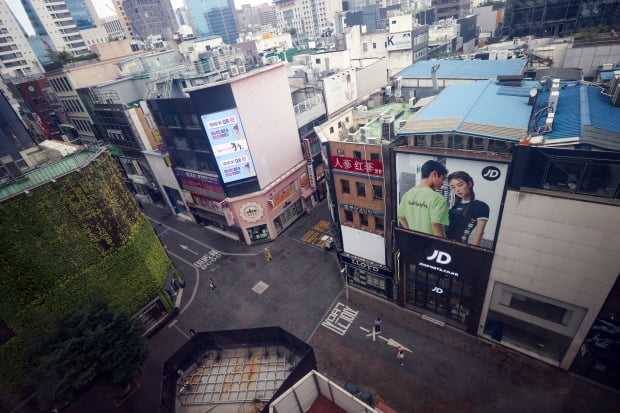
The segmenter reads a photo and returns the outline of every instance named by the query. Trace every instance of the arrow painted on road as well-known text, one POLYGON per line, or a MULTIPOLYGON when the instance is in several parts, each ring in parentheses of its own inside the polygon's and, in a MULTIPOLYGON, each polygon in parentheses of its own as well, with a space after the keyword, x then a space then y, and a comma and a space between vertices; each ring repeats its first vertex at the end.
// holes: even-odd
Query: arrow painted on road
POLYGON ((379 336, 379 338, 385 341, 386 341, 387 344, 394 347, 401 347, 405 350, 412 353, 412 350, 409 349, 403 345, 392 339, 387 339, 383 337, 379 336))
POLYGON ((181 244, 180 246, 181 248, 190 252, 196 255, 198 255, 198 253, 192 250, 188 247, 184 245, 181 244))

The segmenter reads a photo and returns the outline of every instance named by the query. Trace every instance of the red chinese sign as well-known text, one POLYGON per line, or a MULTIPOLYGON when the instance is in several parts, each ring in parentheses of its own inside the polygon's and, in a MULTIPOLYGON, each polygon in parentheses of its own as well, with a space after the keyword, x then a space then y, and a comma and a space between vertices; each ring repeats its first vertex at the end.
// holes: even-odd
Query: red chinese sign
POLYGON ((332 169, 372 175, 377 176, 383 176, 383 169, 382 162, 376 161, 353 158, 349 158, 337 156, 331 156, 331 165, 332 169))

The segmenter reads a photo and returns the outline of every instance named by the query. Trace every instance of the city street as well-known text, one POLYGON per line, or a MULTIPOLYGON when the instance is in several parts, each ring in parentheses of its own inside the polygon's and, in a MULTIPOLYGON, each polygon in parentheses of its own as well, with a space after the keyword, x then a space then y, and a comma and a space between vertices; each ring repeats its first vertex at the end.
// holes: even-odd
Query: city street
POLYGON ((138 390, 117 407, 106 389, 96 387, 66 411, 73 412, 158 412, 162 364, 190 335, 189 330, 202 331, 278 325, 313 345, 320 372, 342 386, 349 382, 353 382, 401 413, 420 412, 613 412, 620 403, 620 395, 573 376, 564 371, 447 327, 440 327, 424 321, 415 313, 353 288, 346 294, 334 251, 324 251, 317 240, 330 226, 325 202, 308 215, 301 217, 276 241, 251 247, 199 226, 168 215, 162 208, 146 204, 144 210, 164 244, 186 284, 180 293, 178 317, 151 338, 151 354, 144 366, 138 390), (399 366, 396 357, 396 348, 399 344, 405 348, 404 366, 399 366), (382 320, 381 334, 373 333, 373 322, 379 316, 382 320), (267 245, 274 259, 267 263, 262 252, 267 245), (218 287, 213 290, 208 286, 211 278, 218 287))

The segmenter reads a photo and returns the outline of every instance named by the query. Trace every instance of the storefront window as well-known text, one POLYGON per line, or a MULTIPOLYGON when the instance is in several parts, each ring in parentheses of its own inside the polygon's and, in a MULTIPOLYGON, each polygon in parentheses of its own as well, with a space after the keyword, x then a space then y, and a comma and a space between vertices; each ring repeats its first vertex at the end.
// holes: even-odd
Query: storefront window
POLYGON ((386 282, 385 278, 372 273, 352 266, 347 266, 348 276, 348 282, 369 290, 370 290, 383 296, 386 295, 386 282))
POLYGON ((266 223, 258 226, 247 228, 248 235, 251 241, 259 241, 271 239, 269 238, 269 234, 266 223))
POLYGON ((282 231, 287 227, 303 212, 303 207, 300 199, 293 204, 287 208, 284 212, 274 219, 274 225, 278 234, 282 231))
POLYGON ((468 318, 470 310, 471 300, 467 293, 471 296, 472 286, 467 283, 463 283, 459 277, 452 276, 429 269, 420 268, 415 265, 409 265, 407 275, 407 304, 436 314, 444 318, 447 323, 451 324, 463 329, 467 327, 468 318))

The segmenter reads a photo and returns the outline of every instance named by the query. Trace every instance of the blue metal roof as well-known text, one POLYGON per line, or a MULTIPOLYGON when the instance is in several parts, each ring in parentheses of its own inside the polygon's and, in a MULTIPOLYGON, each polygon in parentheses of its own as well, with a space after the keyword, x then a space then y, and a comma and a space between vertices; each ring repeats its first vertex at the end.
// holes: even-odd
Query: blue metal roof
POLYGON ((531 84, 521 87, 511 87, 500 85, 494 80, 489 80, 453 85, 443 90, 432 103, 422 110, 415 116, 414 121, 453 118, 460 118, 453 131, 472 134, 470 129, 472 124, 479 125, 485 133, 479 134, 483 136, 492 137, 509 140, 509 136, 495 135, 502 128, 513 128, 521 131, 522 135, 526 134, 533 106, 528 105, 529 92, 531 88, 531 84), (466 122, 470 126, 465 126, 466 122))
POLYGON ((444 60, 432 61, 426 60, 417 62, 397 73, 394 78, 431 78, 431 70, 434 65, 440 65, 437 74, 437 78, 456 79, 494 79, 498 76, 513 75, 521 75, 527 62, 526 60, 514 59, 509 60, 444 60))
MULTIPOLYGON (((603 94, 603 90, 600 86, 584 85, 572 82, 562 84, 551 131, 542 135, 551 142, 556 139, 569 138, 579 138, 580 143, 585 143, 613 150, 620 150, 620 107, 612 106, 609 96, 603 94)), ((539 94, 537 106, 542 109, 546 104, 550 91, 539 94)), ((541 127, 545 123, 546 113, 537 120, 537 126, 541 127)))

